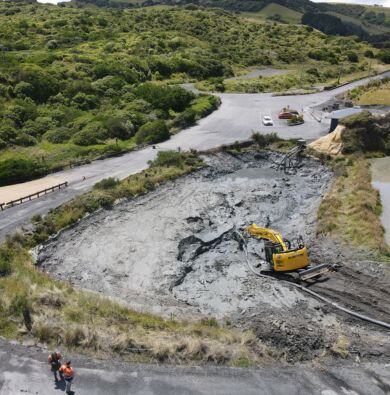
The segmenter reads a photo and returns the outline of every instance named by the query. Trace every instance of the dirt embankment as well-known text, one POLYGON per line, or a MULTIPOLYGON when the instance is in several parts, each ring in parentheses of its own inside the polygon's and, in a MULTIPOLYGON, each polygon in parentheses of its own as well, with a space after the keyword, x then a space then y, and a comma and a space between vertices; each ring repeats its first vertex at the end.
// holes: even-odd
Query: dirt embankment
MULTIPOLYGON (((289 361, 312 359, 330 351, 336 355, 350 354, 350 347, 358 347, 358 355, 367 356, 380 353, 390 356, 390 347, 386 334, 336 314, 332 310, 284 283, 255 277, 246 267, 233 230, 243 229, 253 222, 264 226, 269 219, 272 227, 291 240, 301 234, 309 246, 313 263, 322 263, 327 260, 345 265, 342 271, 323 285, 326 294, 338 295, 338 299, 348 306, 349 300, 358 300, 354 288, 357 283, 365 289, 356 289, 364 298, 381 273, 372 270, 365 281, 356 282, 346 271, 351 270, 360 280, 363 276, 352 263, 344 262, 343 248, 327 240, 317 239, 315 234, 316 214, 319 204, 331 181, 331 172, 316 161, 305 160, 302 167, 293 174, 287 175, 277 171, 275 163, 281 158, 275 153, 247 153, 236 155, 222 153, 206 157, 208 168, 165 185, 149 194, 118 205, 111 211, 103 211, 83 220, 78 226, 66 231, 58 238, 41 249, 38 258, 41 267, 59 279, 117 298, 139 310, 183 317, 190 317, 211 315, 237 326, 253 328, 258 337, 280 349, 280 357, 289 361), (364 336, 363 346, 358 341, 364 336), (377 351, 380 343, 382 352, 377 351)), ((262 244, 252 241, 251 254, 254 259, 260 259, 262 244)), ((380 302, 384 317, 390 317, 389 304, 380 302)), ((385 286, 373 292, 380 301, 385 295, 385 286)), ((350 304, 360 309, 362 304, 350 304)), ((316 285, 318 291, 322 285, 316 285)))

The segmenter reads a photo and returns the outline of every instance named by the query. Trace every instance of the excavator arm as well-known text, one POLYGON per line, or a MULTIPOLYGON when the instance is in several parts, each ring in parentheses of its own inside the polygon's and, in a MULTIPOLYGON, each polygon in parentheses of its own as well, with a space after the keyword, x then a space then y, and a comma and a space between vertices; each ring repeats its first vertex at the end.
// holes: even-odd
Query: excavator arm
POLYGON ((281 245, 283 251, 287 251, 288 249, 281 235, 277 232, 271 229, 267 228, 262 228, 256 225, 257 224, 253 224, 246 228, 246 231, 251 235, 260 239, 265 239, 270 241, 281 245))

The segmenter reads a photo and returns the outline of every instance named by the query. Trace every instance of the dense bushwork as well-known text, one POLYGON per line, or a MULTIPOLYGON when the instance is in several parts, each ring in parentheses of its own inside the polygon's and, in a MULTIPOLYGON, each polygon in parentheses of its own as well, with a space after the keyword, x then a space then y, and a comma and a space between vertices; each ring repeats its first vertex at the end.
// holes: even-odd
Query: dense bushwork
POLYGON ((115 354, 128 360, 148 362, 188 362, 226 364, 245 366, 276 356, 271 348, 264 346, 251 331, 240 331, 223 327, 213 318, 189 322, 180 321, 137 312, 127 307, 96 294, 73 289, 70 285, 52 279, 33 265, 28 249, 43 241, 60 230, 75 223, 87 214, 101 208, 108 208, 117 198, 127 198, 149 191, 163 181, 173 179, 198 168, 203 164, 194 153, 161 152, 148 170, 121 181, 109 178, 96 184, 93 191, 51 211, 43 217, 35 216, 32 220, 34 230, 27 234, 10 236, 0 247, 0 335, 10 339, 28 337, 52 347, 58 347, 76 350, 90 355, 97 354, 111 357, 115 354))
POLYGON ((219 81, 233 75, 233 70, 253 66, 277 65, 283 67, 304 63, 310 65, 302 78, 296 75, 281 78, 262 79, 253 89, 258 91, 290 89, 303 81, 308 84, 334 77, 340 71, 332 66, 337 64, 345 74, 368 69, 368 60, 365 54, 373 50, 368 45, 351 38, 332 38, 303 26, 252 22, 221 10, 177 9, 150 8, 133 10, 102 9, 70 4, 60 6, 2 2, 0 7, 0 184, 5 184, 26 180, 87 159, 116 154, 132 149, 138 144, 154 143, 169 138, 169 134, 194 123, 218 107, 219 98, 204 96, 197 96, 174 84, 187 81, 206 81, 212 87, 225 87, 219 81))
POLYGON ((164 83, 175 72, 182 73, 182 79, 195 78, 205 78, 226 73, 223 64, 209 55, 183 54, 193 44, 192 39, 184 35, 164 31, 174 29, 174 18, 170 21, 159 20, 155 28, 160 34, 153 35, 147 26, 159 14, 145 13, 124 13, 120 11, 102 11, 94 9, 79 9, 75 7, 57 7, 34 4, 12 3, 0 3, 0 185, 27 180, 62 167, 80 162, 80 158, 92 159, 98 156, 112 155, 132 149, 135 145, 161 141, 169 138, 170 132, 192 124, 218 107, 219 99, 213 97, 196 95, 177 86, 164 83), (142 129, 149 128, 148 136, 142 137, 142 129), (170 53, 169 58, 162 54, 170 53), (156 126, 158 130, 149 131, 156 126))

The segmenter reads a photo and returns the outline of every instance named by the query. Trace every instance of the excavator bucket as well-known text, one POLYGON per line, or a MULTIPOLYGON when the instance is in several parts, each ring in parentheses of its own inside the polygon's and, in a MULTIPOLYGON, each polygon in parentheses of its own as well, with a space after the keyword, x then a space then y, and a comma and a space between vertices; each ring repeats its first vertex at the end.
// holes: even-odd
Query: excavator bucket
POLYGON ((298 272, 300 280, 305 281, 322 275, 332 271, 334 267, 330 264, 322 264, 305 270, 299 270, 298 272))

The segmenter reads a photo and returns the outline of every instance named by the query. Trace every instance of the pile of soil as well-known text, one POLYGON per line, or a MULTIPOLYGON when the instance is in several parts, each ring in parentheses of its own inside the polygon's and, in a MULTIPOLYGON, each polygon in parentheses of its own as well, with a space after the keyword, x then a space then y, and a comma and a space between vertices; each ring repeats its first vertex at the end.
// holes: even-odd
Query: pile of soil
POLYGON ((320 138, 309 144, 309 147, 322 154, 335 156, 341 154, 343 148, 342 141, 342 134, 346 128, 342 125, 338 125, 336 129, 332 132, 320 138))

